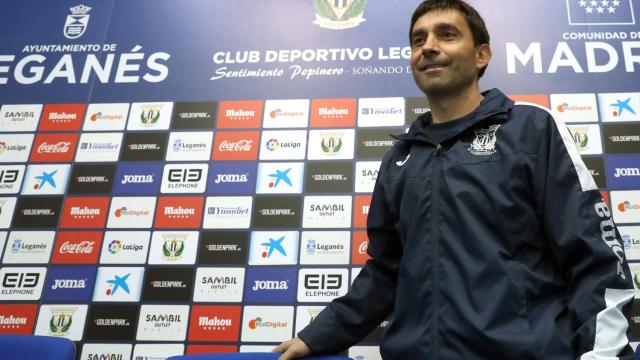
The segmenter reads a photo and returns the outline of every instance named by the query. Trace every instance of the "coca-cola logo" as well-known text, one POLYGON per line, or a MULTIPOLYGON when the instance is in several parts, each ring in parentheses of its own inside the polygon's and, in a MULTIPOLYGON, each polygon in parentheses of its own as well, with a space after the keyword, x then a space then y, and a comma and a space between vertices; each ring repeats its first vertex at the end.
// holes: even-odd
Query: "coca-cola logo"
POLYGON ((79 243, 72 243, 67 241, 60 247, 60 253, 84 254, 89 254, 93 252, 93 247, 95 243, 94 241, 83 241, 79 243))
POLYGON ((60 142, 53 144, 49 144, 46 142, 44 142, 40 145, 38 149, 38 153, 66 153, 68 152, 70 148, 71 142, 67 142, 61 141, 60 142))
POLYGON ((368 241, 364 241, 359 245, 358 250, 359 254, 363 255, 367 253, 368 243, 368 241))
POLYGON ((229 151, 238 152, 242 151, 243 152, 247 152, 251 151, 253 140, 240 140, 236 142, 232 142, 225 140, 219 145, 219 151, 229 151))

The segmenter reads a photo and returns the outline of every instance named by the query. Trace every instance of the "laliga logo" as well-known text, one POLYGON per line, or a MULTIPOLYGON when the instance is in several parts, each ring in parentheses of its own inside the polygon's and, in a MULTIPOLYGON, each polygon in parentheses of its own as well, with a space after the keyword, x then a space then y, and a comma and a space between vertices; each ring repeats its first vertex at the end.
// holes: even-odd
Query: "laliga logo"
POLYGON ((323 28, 338 30, 346 29, 355 27, 367 20, 363 16, 364 9, 367 4, 367 0, 314 0, 314 4, 316 19, 313 23, 323 28))
POLYGON ((67 16, 65 23, 63 32, 65 37, 69 39, 76 39, 82 36, 85 32, 89 21, 90 15, 86 15, 92 8, 81 4, 74 7, 70 8, 71 14, 67 16))

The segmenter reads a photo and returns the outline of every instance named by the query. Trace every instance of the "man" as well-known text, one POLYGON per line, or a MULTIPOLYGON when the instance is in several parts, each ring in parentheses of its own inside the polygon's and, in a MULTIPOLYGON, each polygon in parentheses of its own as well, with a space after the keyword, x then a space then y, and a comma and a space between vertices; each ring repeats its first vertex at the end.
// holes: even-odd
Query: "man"
POLYGON ((368 227, 370 260, 362 269, 348 294, 331 302, 297 337, 273 349, 284 353, 279 360, 287 360, 313 353, 335 353, 356 343, 393 312, 392 319, 379 346, 384 359, 634 359, 626 334, 629 303, 634 295, 630 273, 610 212, 577 152, 567 129, 544 110, 530 105, 516 105, 497 89, 481 93, 477 84, 491 58, 488 33, 478 12, 461 0, 427 0, 418 6, 411 21, 410 39, 412 50, 411 65, 414 79, 429 101, 431 112, 421 116, 383 159, 369 212, 368 227))

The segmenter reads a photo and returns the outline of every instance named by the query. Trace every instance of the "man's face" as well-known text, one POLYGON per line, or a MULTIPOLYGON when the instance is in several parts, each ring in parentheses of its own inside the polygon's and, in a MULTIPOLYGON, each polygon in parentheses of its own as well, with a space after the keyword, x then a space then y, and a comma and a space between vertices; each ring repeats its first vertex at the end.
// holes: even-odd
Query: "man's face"
POLYGON ((418 19, 412 28, 411 45, 412 51, 411 66, 414 79, 417 85, 425 94, 435 96, 449 94, 454 94, 468 88, 477 82, 478 71, 488 63, 490 56, 489 44, 474 45, 472 33, 463 14, 453 9, 439 9, 430 11, 418 19))

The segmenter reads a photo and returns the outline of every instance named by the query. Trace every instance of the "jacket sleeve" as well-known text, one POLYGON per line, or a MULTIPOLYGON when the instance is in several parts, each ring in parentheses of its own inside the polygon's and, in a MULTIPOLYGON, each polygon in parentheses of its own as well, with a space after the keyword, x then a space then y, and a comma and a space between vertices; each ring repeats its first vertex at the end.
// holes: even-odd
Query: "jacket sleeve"
POLYGON ((381 170, 375 185, 367 221, 367 230, 369 241, 367 253, 372 257, 363 267, 353 283, 351 288, 347 294, 332 301, 309 325, 299 332, 298 336, 309 346, 313 353, 336 353, 349 347, 360 341, 386 318, 392 311, 395 300, 397 274, 402 251, 395 227, 396 217, 388 201, 384 183, 380 181, 383 175, 381 170))
POLYGON ((567 285, 567 304, 573 332, 571 343, 579 360, 590 360, 636 359, 628 343, 627 332, 629 314, 634 293, 630 272, 618 232, 612 220, 611 213, 580 156, 566 126, 545 112, 539 112, 536 120, 546 124, 540 143, 533 183, 539 216, 543 222, 545 234, 555 262, 562 274, 567 285))

